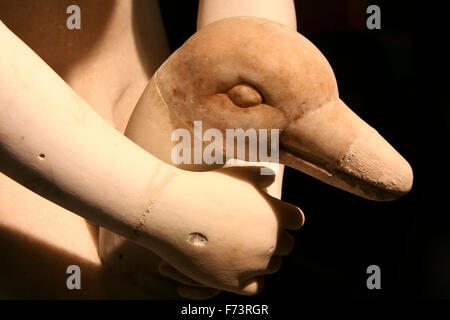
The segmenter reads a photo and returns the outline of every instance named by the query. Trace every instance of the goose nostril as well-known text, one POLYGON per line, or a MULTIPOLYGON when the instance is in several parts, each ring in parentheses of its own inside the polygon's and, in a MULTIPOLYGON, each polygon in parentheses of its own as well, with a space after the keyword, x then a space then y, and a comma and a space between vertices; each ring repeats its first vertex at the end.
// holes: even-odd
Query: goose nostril
POLYGON ((228 91, 227 94, 234 104, 240 107, 244 108, 253 106, 261 104, 263 101, 262 95, 254 88, 248 84, 242 83, 235 86, 228 91))

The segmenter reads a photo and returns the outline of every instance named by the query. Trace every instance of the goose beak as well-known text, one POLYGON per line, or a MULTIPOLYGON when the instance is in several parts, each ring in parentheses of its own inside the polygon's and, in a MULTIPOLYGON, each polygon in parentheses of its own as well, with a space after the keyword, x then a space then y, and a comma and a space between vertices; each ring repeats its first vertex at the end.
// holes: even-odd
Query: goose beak
POLYGON ((305 114, 290 124, 280 137, 280 162, 301 171, 329 184, 368 199, 380 201, 388 201, 396 199, 405 194, 411 189, 413 181, 413 172, 407 161, 375 130, 368 125, 347 107, 342 101, 338 99, 323 106, 312 112, 305 114))

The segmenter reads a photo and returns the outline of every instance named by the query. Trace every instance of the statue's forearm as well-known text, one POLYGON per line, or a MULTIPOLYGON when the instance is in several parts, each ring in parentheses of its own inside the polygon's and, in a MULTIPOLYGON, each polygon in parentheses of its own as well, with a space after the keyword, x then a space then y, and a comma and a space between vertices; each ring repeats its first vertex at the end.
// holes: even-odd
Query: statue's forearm
POLYGON ((171 171, 170 166, 162 163, 143 150, 110 126, 97 114, 47 65, 27 46, 0 22, 0 42, 2 49, 0 56, 0 168, 2 172, 11 171, 7 166, 12 164, 5 160, 7 156, 38 173, 56 186, 72 201, 74 199, 82 204, 84 209, 81 213, 92 221, 109 228, 125 236, 130 236, 148 205, 152 190, 151 185, 157 184, 156 173, 164 175, 165 170, 171 171))
POLYGON ((217 20, 237 16, 251 16, 269 19, 276 21, 296 30, 297 29, 296 20, 295 8, 293 0, 230 0, 226 1, 220 0, 200 0, 197 24, 197 29, 200 29, 204 26, 217 20))

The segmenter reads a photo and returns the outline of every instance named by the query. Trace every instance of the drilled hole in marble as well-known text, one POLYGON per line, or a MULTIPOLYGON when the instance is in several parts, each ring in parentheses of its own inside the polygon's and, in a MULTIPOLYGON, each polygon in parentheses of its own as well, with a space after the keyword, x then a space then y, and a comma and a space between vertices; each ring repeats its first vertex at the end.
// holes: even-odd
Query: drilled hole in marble
POLYGON ((208 242, 208 240, 206 236, 201 233, 195 232, 191 233, 190 233, 187 239, 187 242, 195 246, 205 246, 208 242))

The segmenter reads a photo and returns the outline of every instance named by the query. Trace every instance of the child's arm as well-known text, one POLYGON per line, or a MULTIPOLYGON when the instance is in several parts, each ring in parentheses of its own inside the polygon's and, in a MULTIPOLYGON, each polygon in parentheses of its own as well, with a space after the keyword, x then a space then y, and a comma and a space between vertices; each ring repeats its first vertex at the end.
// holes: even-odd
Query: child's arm
POLYGON ((205 25, 224 18, 240 16, 250 16, 264 18, 276 21, 289 27, 297 31, 296 16, 294 2, 293 0, 244 0, 230 0, 226 1, 218 0, 200 0, 197 24, 197 29, 201 29, 205 25))
MULTIPOLYGON (((75 198, 83 201, 91 209, 88 218, 94 222, 115 229, 120 229, 122 233, 129 233, 129 227, 134 225, 134 213, 143 210, 148 200, 147 188, 159 162, 123 136, 109 125, 28 47, 0 22, 0 41, 2 48, 0 56, 0 145, 5 152, 27 167, 38 173, 52 183, 75 198)), ((0 167, 2 171, 8 168, 0 167)))

